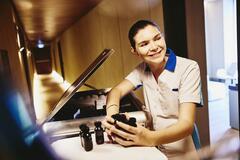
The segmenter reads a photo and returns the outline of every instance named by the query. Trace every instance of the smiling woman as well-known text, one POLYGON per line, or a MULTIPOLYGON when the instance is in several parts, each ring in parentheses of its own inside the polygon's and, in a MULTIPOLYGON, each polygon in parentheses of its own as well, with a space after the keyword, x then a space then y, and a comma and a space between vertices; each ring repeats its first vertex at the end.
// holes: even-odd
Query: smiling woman
POLYGON ((172 50, 167 48, 165 41, 157 24, 149 20, 139 20, 133 24, 129 31, 129 38, 131 45, 131 52, 143 61, 119 83, 113 88, 111 90, 107 97, 107 116, 106 121, 103 123, 109 136, 111 136, 114 141, 124 146, 156 146, 170 158, 176 158, 185 154, 190 151, 194 152, 196 157, 196 150, 191 135, 194 127, 196 106, 201 104, 201 100, 200 73, 198 64, 192 60, 176 56, 172 50), (139 85, 143 86, 143 91, 146 108, 146 110, 153 117, 153 130, 137 125, 136 127, 130 126, 120 122, 116 121, 117 128, 114 124, 114 120, 111 116, 119 112, 119 102, 122 96, 133 90, 139 85), (108 107, 114 105, 114 107, 108 107))

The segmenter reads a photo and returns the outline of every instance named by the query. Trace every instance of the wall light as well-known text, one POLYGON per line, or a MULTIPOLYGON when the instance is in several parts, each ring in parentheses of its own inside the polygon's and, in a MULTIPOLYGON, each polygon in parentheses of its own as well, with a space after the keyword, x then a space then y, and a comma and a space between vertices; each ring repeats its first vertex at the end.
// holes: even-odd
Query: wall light
POLYGON ((44 48, 45 45, 44 44, 41 40, 38 40, 37 47, 40 48, 44 48))

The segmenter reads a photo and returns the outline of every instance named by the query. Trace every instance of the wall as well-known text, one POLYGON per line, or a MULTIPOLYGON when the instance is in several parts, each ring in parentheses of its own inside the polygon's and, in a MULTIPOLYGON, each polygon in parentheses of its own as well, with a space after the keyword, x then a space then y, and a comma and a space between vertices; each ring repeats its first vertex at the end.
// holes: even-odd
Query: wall
POLYGON ((206 29, 206 42, 207 56, 208 74, 210 78, 222 78, 217 76, 217 71, 220 69, 224 69, 229 76, 233 76, 236 70, 237 66, 231 67, 232 64, 237 62, 237 46, 236 41, 237 43, 236 29, 237 31, 236 24, 236 9, 234 4, 237 1, 233 0, 220 0, 216 1, 205 1, 205 17, 206 21, 205 25, 206 29), (216 62, 216 56, 218 60, 216 62))
POLYGON ((11 6, 10 2, 6 0, 2 0, 4 1, 1 1, 0 10, 0 40, 0 49, 6 50, 8 52, 8 56, 10 67, 12 80, 14 81, 14 87, 21 95, 28 108, 27 108, 32 117, 35 118, 35 115, 34 110, 32 104, 31 94, 29 90, 32 86, 28 86, 22 58, 23 56, 19 54, 19 48, 17 42, 17 34, 15 25, 13 21, 12 7, 11 6))
POLYGON ((134 57, 130 52, 130 45, 127 38, 128 30, 132 23, 139 19, 152 19, 158 23, 164 32, 161 0, 146 0, 140 1, 134 0, 130 1, 126 0, 119 1, 115 0, 105 0, 83 17, 70 28, 60 37, 55 42, 52 46, 54 46, 57 52, 56 44, 59 39, 60 41, 64 63, 65 76, 67 81, 73 82, 104 48, 112 48, 115 50, 115 54, 110 57, 96 72, 87 82, 88 83, 93 85, 97 88, 106 88, 111 87, 117 83, 134 67, 139 63, 139 60, 134 57))
POLYGON ((205 18, 206 38, 207 63, 208 69, 207 74, 208 74, 210 78, 216 78, 217 69, 224 68, 224 47, 223 26, 223 5, 222 1, 207 1, 205 7, 205 18), (216 62, 216 58, 217 56, 217 60, 216 62))
POLYGON ((236 15, 237 17, 236 8, 236 0, 222 0, 223 6, 223 24, 224 50, 224 58, 225 62, 224 67, 228 75, 235 78, 237 78, 233 76, 237 73, 237 34, 236 36, 237 30, 237 20, 236 15))
POLYGON ((202 145, 209 145, 210 141, 209 136, 209 128, 208 109, 208 105, 207 84, 207 78, 206 53, 205 40, 204 19, 204 10, 203 1, 201 0, 194 0, 196 1, 189 0, 185 0, 186 17, 187 37, 188 54, 188 58, 196 60, 198 63, 200 68, 202 85, 202 91, 203 95, 204 105, 202 108, 197 108, 196 121, 200 133, 200 137, 202 145))
POLYGON ((58 44, 56 43, 52 43, 51 48, 51 54, 52 66, 52 70, 53 70, 60 74, 61 76, 61 73, 62 75, 60 66, 59 51, 58 44))

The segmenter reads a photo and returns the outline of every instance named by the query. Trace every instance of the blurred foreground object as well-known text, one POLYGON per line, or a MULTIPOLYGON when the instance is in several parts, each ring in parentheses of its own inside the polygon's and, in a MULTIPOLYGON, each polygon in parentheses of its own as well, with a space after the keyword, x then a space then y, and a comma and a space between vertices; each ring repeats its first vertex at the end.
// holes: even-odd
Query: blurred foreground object
MULTIPOLYGON (((198 150, 198 153, 200 160, 239 160, 240 150, 240 148, 239 135, 234 134, 230 133, 228 133, 221 138, 221 139, 211 146, 203 147, 202 149, 198 150)), ((195 158, 193 158, 193 153, 189 153, 182 157, 181 158, 195 160, 195 158)), ((180 157, 178 157, 179 160, 180 157)))
POLYGON ((33 160, 33 159, 37 160, 44 159, 48 160, 57 159, 51 147, 47 142, 46 137, 42 133, 42 132, 33 122, 30 117, 26 109, 26 107, 20 95, 12 88, 13 84, 10 78, 5 76, 4 72, 0 72, 0 132, 0 159, 3 160, 33 160))

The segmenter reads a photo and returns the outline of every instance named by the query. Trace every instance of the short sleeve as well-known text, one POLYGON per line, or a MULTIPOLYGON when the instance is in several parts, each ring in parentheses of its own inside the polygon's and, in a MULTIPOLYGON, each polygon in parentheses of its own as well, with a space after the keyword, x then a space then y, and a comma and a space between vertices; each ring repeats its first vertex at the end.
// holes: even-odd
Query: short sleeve
POLYGON ((132 72, 128 74, 125 78, 126 79, 132 83, 135 87, 136 89, 140 87, 141 85, 142 87, 142 82, 141 78, 140 74, 141 76, 141 66, 140 68, 139 66, 135 68, 132 72))
POLYGON ((179 102, 182 103, 187 102, 191 102, 196 103, 201 106, 203 105, 201 87, 201 83, 200 70, 198 65, 194 60, 192 64, 191 62, 189 66, 188 65, 181 78, 179 93, 179 102))

